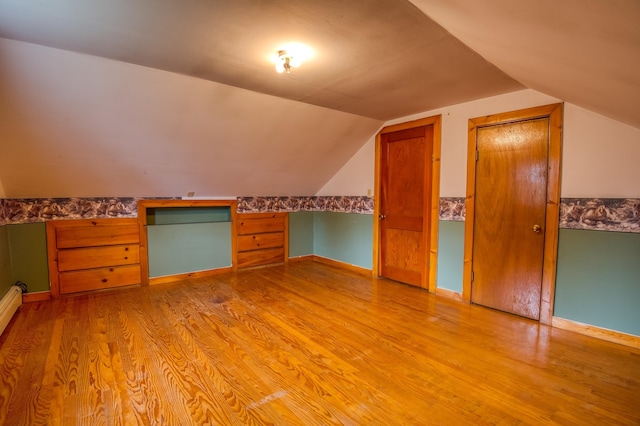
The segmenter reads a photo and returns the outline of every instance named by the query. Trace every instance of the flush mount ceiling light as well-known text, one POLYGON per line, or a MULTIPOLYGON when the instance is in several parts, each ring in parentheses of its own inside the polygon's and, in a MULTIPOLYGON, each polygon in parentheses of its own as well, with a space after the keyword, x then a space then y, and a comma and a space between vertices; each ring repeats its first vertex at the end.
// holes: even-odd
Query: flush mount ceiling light
POLYGON ((298 67, 302 64, 300 58, 292 53, 290 53, 285 50, 279 50, 278 53, 278 59, 277 57, 275 68, 278 73, 284 73, 282 72, 290 73, 291 67, 298 67))

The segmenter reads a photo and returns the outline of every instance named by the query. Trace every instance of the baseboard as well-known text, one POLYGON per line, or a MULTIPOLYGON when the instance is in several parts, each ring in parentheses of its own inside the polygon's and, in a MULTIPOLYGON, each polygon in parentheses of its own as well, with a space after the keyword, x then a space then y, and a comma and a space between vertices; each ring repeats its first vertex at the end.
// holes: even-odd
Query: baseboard
POLYGON ((38 302, 49 300, 52 298, 51 293, 50 291, 41 291, 43 292, 27 293, 22 295, 22 299, 23 303, 27 303, 38 302))
POLYGON ((436 288, 436 294, 439 295, 458 301, 462 302, 463 300, 462 294, 458 292, 456 292, 452 290, 441 288, 436 288))
POLYGON ((304 261, 313 261, 315 255, 301 255, 303 256, 290 257, 288 260, 289 263, 292 263, 304 261))
POLYGON ((369 277, 373 276, 372 275, 372 270, 355 265, 347 263, 324 257, 316 255, 310 255, 312 261, 316 262, 346 270, 362 275, 369 277))
POLYGON ((193 272, 149 278, 149 285, 154 285, 170 283, 183 280, 200 278, 213 276, 231 272, 233 268, 231 267, 224 267, 222 268, 193 272))
POLYGON ((571 320, 561 318, 553 316, 552 319, 552 326, 565 330, 574 332, 604 340, 640 349, 640 336, 637 336, 586 324, 571 320))

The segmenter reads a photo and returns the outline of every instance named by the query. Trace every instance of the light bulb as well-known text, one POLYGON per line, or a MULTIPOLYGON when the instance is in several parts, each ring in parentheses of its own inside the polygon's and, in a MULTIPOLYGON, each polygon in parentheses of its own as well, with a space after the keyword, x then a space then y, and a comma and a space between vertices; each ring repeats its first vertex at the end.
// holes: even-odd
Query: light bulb
POLYGON ((275 68, 278 73, 283 73, 285 70, 284 63, 280 60, 277 61, 275 68))
POLYGON ((299 67, 301 64, 301 62, 299 58, 294 56, 291 56, 289 62, 290 66, 295 67, 299 67))

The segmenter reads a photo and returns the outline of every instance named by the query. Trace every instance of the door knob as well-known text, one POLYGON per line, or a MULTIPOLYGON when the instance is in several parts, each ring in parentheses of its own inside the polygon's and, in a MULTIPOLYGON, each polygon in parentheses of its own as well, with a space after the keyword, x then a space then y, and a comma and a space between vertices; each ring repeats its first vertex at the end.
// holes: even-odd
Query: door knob
POLYGON ((537 233, 541 233, 542 228, 541 227, 541 226, 536 224, 536 225, 533 226, 533 232, 537 233))
POLYGON ((386 218, 386 215, 382 214, 380 214, 379 217, 380 221, 381 220, 386 218))

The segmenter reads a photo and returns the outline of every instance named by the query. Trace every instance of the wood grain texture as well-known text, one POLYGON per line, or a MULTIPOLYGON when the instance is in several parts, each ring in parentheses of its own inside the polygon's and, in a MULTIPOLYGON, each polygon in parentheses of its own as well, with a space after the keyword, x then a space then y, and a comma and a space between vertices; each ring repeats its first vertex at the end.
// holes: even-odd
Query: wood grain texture
MULTIPOLYGON (((147 209, 156 208, 177 208, 200 207, 229 207, 232 225, 236 223, 237 211, 237 199, 215 200, 150 199, 146 200, 138 200, 137 219, 137 223, 139 230, 139 249, 141 273, 141 284, 146 285, 150 283, 149 272, 147 217, 147 209)), ((231 238, 232 264, 235 267, 237 261, 236 256, 236 238, 231 238)))
POLYGON ((63 220, 46 222, 47 242, 47 251, 51 296, 55 298, 63 294, 125 286, 140 283, 141 279, 140 264, 139 231, 137 218, 111 218, 103 219, 63 220))
MULTIPOLYGON (((376 193, 374 200, 374 217, 378 218, 382 210, 381 195, 383 191, 383 180, 381 175, 383 171, 382 162, 383 156, 382 143, 382 135, 423 126, 431 126, 433 130, 432 134, 431 155, 431 176, 425 176, 425 180, 430 181, 430 187, 426 189, 430 196, 430 201, 426 200, 426 208, 431 210, 424 219, 424 228, 430 230, 425 235, 424 247, 428 247, 429 257, 424 269, 426 271, 421 284, 425 288, 432 292, 436 293, 437 277, 438 238, 439 223, 438 219, 439 215, 441 146, 441 126, 442 118, 440 114, 428 117, 384 127, 376 136, 375 145, 375 167, 374 186, 376 193)), ((379 220, 374 220, 372 275, 376 277, 381 275, 382 252, 380 235, 382 228, 379 220)))
MULTIPOLYGON (((138 228, 135 219, 111 219, 112 223, 117 220, 119 224, 109 225, 79 227, 81 226, 59 227, 56 232, 57 244, 58 249, 81 247, 101 246, 133 243, 138 244, 139 240, 138 228), (125 221, 131 223, 124 223, 125 221)), ((89 222, 95 223, 94 220, 89 222)))
POLYGON ((423 425, 474 424, 595 424, 637 425, 640 421, 640 350, 549 327, 530 320, 431 294, 421 289, 345 271, 315 262, 301 261, 278 266, 248 270, 182 282, 85 295, 23 305, 0 339, 0 424, 147 425, 234 424, 312 425, 321 424, 423 425))
POLYGON ((428 289, 431 232, 430 209, 432 181, 431 167, 433 148, 433 125, 416 127, 392 132, 381 131, 380 206, 380 275, 389 278, 428 289), (411 236, 410 241, 405 244, 404 238, 398 239, 398 233, 406 233, 411 236), (414 260, 409 267, 404 259, 417 260, 417 265, 414 260))
POLYGON ((235 226, 235 243, 234 268, 245 268, 286 262, 288 257, 288 212, 276 212, 274 213, 248 213, 238 214, 235 226))
POLYGON ((551 325, 553 314, 553 306, 557 265, 557 254, 559 221, 554 219, 559 217, 563 116, 563 104, 559 103, 475 118, 468 120, 467 180, 465 233, 463 270, 463 289, 462 296, 464 301, 470 302, 472 290, 473 250, 475 228, 476 178, 476 166, 477 136, 479 128, 490 125, 543 118, 549 118, 549 152, 547 168, 546 219, 546 225, 543 230, 544 234, 544 246, 542 280, 542 285, 540 299, 540 315, 539 320, 541 324, 551 325))
POLYGON ((73 270, 95 268, 117 265, 139 264, 139 244, 129 245, 122 245, 98 247, 79 248, 66 250, 60 250, 58 253, 58 272, 73 270))
POLYGON ((540 315, 544 245, 545 214, 546 206, 548 141, 549 118, 543 118, 479 128, 477 136, 477 146, 474 233, 473 238, 473 277, 471 302, 538 320, 540 315), (534 226, 541 228, 539 232, 532 231, 534 226))

